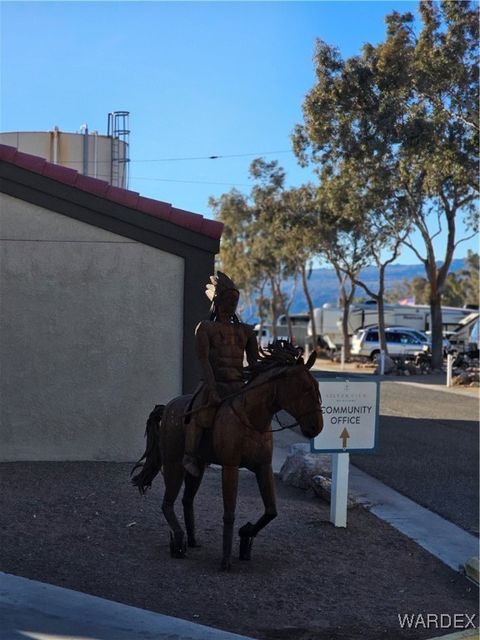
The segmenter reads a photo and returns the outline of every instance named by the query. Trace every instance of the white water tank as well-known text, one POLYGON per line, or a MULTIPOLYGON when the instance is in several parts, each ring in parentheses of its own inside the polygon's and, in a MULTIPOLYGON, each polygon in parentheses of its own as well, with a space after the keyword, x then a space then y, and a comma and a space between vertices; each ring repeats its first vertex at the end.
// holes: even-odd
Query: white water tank
POLYGON ((129 151, 127 142, 105 135, 100 135, 95 131, 90 133, 85 126, 83 133, 65 133, 55 127, 51 132, 10 132, 0 133, 0 143, 15 147, 20 151, 41 157, 52 163, 74 169, 80 173, 106 181, 115 186, 128 189, 128 163, 129 151))

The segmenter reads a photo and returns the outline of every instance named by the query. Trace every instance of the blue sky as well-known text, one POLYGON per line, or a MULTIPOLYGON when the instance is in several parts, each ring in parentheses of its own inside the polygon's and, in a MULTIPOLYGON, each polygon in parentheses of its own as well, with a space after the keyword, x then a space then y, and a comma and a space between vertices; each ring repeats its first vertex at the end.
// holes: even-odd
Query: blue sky
MULTIPOLYGON (((384 16, 393 10, 416 12, 417 3, 408 0, 387 2, 358 0, 326 2, 11 2, 1 3, 1 131, 47 131, 57 125, 63 131, 78 131, 83 123, 104 135, 109 111, 130 110, 130 188, 143 194, 212 217, 207 204, 210 194, 216 197, 234 187, 247 193, 251 185, 248 176, 248 166, 256 155, 278 160, 287 172, 287 186, 298 185, 312 178, 311 170, 300 169, 290 148, 290 135, 295 124, 302 121, 301 107, 304 95, 314 83, 312 56, 317 36, 339 48, 344 58, 357 53, 365 42, 378 43, 385 37, 384 16), (228 156, 215 160, 179 160, 213 155, 228 156)), ((468 247, 478 251, 476 239, 459 246, 455 258, 465 255, 468 247)), ((399 262, 418 262, 414 255, 405 250, 399 262)))

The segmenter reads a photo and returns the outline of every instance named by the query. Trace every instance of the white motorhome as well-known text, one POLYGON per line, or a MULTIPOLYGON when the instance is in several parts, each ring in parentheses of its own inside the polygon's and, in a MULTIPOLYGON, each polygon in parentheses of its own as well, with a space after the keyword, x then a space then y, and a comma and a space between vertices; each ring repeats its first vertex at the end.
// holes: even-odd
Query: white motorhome
MULTIPOLYGON (((411 306, 395 304, 384 304, 385 326, 402 326, 425 331, 429 328, 428 323, 430 311, 429 306, 411 306)), ((370 303, 365 303, 353 305, 350 310, 348 322, 349 330, 349 334, 353 334, 362 328, 371 325, 378 325, 378 311, 376 303, 370 303)))
MULTIPOLYGON (((307 330, 310 319, 310 315, 306 312, 304 313, 290 314, 289 318, 291 323, 293 342, 299 346, 304 347, 307 339, 307 330)), ((277 333, 285 334, 285 331, 288 335, 288 328, 287 317, 284 315, 280 315, 278 319, 277 328, 277 333)))
MULTIPOLYGON (((414 305, 384 304, 385 326, 401 326, 419 330, 425 332, 431 329, 430 307, 426 305, 414 305)), ((332 348, 334 344, 338 349, 343 343, 342 321, 343 313, 343 308, 325 305, 321 308, 315 308, 314 313, 317 335, 332 348)), ((375 300, 365 303, 352 305, 349 312, 348 323, 349 336, 365 327, 378 325, 378 310, 375 300)), ((447 335, 456 329, 462 320, 472 313, 471 309, 451 307, 442 307, 442 320, 443 332, 447 335)), ((307 332, 308 336, 312 335, 310 322, 307 332)))
POLYGON ((472 352, 478 352, 480 344, 479 338, 480 324, 480 315, 478 311, 476 312, 472 312, 460 321, 456 330, 449 335, 449 339, 453 349, 459 353, 472 352))
MULTIPOLYGON (((326 303, 320 308, 314 308, 315 327, 320 346, 329 348, 331 350, 335 350, 336 346, 340 346, 343 342, 342 324, 343 310, 342 308, 326 303)), ((312 333, 312 324, 310 321, 307 328, 307 336, 311 341, 312 333)))
MULTIPOLYGON (((310 318, 308 313, 299 313, 289 315, 291 323, 293 343, 304 348, 307 337, 307 328, 310 318)), ((260 328, 260 324, 256 324, 254 328, 260 346, 264 347, 273 341, 273 336, 272 327, 269 323, 262 326, 262 334, 259 336, 260 328)), ((288 340, 289 338, 287 319, 285 315, 279 315, 277 323, 277 339, 281 339, 288 340)))
MULTIPOLYGON (((272 326, 269 324, 256 324, 254 327, 254 332, 257 338, 258 345, 263 348, 267 347, 274 340, 272 330, 272 326)), ((277 339, 282 340, 288 340, 288 331, 286 331, 286 327, 279 327, 277 324, 277 339)))
MULTIPOLYGON (((460 308, 447 306, 442 306, 442 327, 443 333, 447 336, 452 332, 456 331, 463 320, 472 314, 472 309, 464 307, 460 308)), ((428 326, 425 330, 427 331, 431 330, 430 306, 426 305, 415 305, 415 308, 426 310, 428 326)))

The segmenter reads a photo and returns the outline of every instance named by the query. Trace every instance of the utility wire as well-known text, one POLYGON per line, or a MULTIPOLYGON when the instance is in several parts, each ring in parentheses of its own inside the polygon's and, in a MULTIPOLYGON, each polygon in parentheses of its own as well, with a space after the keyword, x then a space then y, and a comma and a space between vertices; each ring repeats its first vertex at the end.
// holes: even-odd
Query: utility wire
POLYGON ((200 184, 211 185, 234 186, 251 187, 251 184, 243 183, 221 182, 200 181, 194 180, 169 179, 165 178, 155 178, 141 177, 129 176, 129 181, 140 180, 154 181, 167 182, 177 183, 200 184))
POLYGON ((216 155, 207 156, 191 157, 180 157, 164 158, 144 160, 138 160, 132 161, 141 163, 146 162, 161 162, 174 161, 197 160, 212 160, 229 158, 233 158, 253 156, 269 155, 273 154, 290 153, 294 152, 291 150, 281 150, 277 151, 265 151, 253 153, 234 154, 216 155))
MULTIPOLYGON (((190 157, 177 157, 165 158, 132 160, 130 159, 123 164, 159 162, 189 161, 190 160, 213 160, 231 158, 247 157, 277 154, 293 153, 293 150, 281 150, 277 151, 267 151, 251 153, 217 155, 190 157)), ((83 164, 84 160, 62 159, 59 163, 59 165, 63 165, 64 163, 77 164, 83 164)), ((112 160, 97 160, 95 164, 110 164, 112 160)), ((89 164, 94 160, 89 159, 89 164)))

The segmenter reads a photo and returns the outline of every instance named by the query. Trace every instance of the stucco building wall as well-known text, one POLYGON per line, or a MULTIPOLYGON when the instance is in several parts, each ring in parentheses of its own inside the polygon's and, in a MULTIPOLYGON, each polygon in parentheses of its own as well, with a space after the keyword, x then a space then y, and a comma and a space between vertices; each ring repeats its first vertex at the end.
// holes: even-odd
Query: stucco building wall
POLYGON ((0 460, 133 460, 144 450, 143 430, 146 418, 153 406, 181 393, 182 379, 184 259, 180 257, 5 194, 0 194, 1 235, 0 252, 1 283, 0 288, 1 317, 0 336, 1 377, 0 381, 1 407, 0 460))

